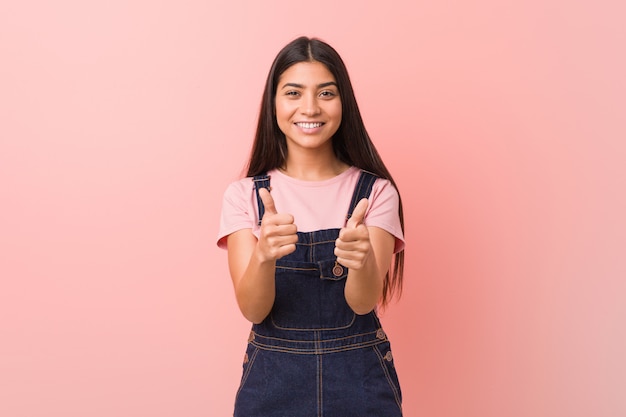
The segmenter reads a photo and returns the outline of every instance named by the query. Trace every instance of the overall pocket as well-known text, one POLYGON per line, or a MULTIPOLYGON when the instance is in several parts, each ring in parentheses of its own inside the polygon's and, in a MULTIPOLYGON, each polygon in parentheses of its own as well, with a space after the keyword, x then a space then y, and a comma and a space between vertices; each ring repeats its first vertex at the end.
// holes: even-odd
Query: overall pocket
POLYGON ((314 263, 302 263, 283 261, 277 262, 276 271, 276 293, 274 305, 271 314, 272 323, 278 328, 292 330, 327 330, 347 328, 355 321, 355 314, 345 301, 344 291, 347 274, 347 268, 341 266, 335 260, 331 259, 314 263))

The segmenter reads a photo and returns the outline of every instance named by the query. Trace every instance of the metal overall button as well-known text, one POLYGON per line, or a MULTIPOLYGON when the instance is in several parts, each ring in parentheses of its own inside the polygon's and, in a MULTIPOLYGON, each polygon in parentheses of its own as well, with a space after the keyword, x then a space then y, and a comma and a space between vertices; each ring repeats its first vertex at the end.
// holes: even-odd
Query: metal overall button
POLYGON ((391 362, 393 360, 393 356, 391 352, 392 351, 388 351, 383 358, 389 362, 391 362))
POLYGON ((249 357, 247 353, 245 353, 243 361, 244 364, 247 364, 249 361, 249 357))
POLYGON ((337 277, 343 275, 344 271, 343 267, 336 262, 335 261, 335 265, 332 270, 333 275, 337 277))
POLYGON ((384 340, 386 339, 386 335, 383 329, 378 329, 376 333, 376 338, 381 339, 379 340, 384 340))

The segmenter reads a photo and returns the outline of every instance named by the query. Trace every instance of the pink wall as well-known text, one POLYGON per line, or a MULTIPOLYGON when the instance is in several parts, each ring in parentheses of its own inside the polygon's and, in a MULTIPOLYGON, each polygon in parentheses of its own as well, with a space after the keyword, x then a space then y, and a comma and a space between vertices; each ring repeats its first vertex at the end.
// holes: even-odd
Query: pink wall
POLYGON ((439 2, 293 1, 165 1, 117 0, 106 2, 25 0, 0 5, 0 415, 8 417, 226 416, 230 413, 249 327, 235 306, 224 253, 215 247, 220 199, 225 186, 240 175, 250 145, 264 78, 275 52, 298 34, 316 35, 334 44, 348 64, 369 131, 396 177, 404 197, 408 240, 405 294, 384 315, 404 390, 406 416, 547 417, 626 416, 626 219, 626 82, 624 2, 539 0, 511 2, 491 0, 439 2))

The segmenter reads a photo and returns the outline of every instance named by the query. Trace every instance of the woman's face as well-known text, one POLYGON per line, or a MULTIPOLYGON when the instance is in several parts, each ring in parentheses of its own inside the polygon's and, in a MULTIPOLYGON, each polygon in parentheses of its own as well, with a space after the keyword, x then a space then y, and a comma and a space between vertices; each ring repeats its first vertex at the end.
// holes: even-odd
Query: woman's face
POLYGON ((309 150, 332 147, 331 139, 341 124, 342 114, 341 100, 335 79, 326 66, 318 61, 296 63, 281 74, 278 83, 275 101, 276 117, 279 128, 286 135, 288 150, 305 149, 309 150))

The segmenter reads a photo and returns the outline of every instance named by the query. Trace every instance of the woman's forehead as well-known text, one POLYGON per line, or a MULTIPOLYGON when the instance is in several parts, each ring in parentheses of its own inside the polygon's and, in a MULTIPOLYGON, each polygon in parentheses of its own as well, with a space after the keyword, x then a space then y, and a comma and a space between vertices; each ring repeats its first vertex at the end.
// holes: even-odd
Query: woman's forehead
POLYGON ((301 84, 308 84, 307 80, 309 83, 314 80, 314 84, 332 82, 336 81, 334 76, 325 65, 318 61, 303 61, 295 64, 286 69, 279 77, 279 83, 290 82, 295 82, 301 84))

